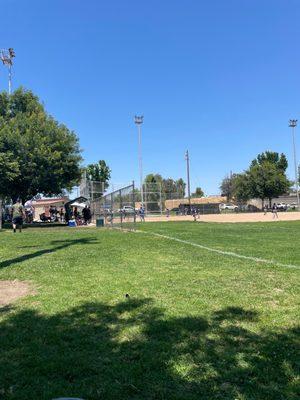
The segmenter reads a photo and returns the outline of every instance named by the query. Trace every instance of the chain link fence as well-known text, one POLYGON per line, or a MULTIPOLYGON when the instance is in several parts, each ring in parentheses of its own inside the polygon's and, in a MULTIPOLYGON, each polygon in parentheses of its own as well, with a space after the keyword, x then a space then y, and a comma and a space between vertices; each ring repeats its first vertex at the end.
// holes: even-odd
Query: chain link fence
POLYGON ((138 212, 135 206, 135 191, 134 182, 132 184, 118 189, 106 194, 100 198, 96 199, 90 201, 90 206, 92 217, 92 221, 96 223, 96 225, 103 225, 107 227, 131 229, 135 228, 137 213, 138 212))
MULTIPOLYGON (((163 184, 159 182, 151 183, 148 182, 143 184, 143 196, 144 200, 143 203, 147 217, 148 216, 162 215, 166 210, 166 202, 167 200, 184 198, 183 197, 184 192, 181 186, 178 187, 174 186, 174 183, 169 185, 165 183, 163 184)), ((142 205, 141 204, 141 194, 138 190, 138 206, 142 205)))

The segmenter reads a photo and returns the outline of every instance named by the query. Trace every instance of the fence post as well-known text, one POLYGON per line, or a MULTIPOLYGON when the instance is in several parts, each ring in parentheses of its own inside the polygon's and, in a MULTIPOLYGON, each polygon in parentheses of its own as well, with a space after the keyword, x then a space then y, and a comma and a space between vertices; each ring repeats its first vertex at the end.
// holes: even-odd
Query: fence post
POLYGON ((113 193, 111 193, 111 226, 113 226, 114 212, 114 200, 113 193))
POLYGON ((135 184, 133 180, 132 182, 132 198, 134 213, 134 227, 136 223, 136 217, 135 202, 135 184))
POLYGON ((123 209, 122 198, 122 191, 120 188, 119 192, 120 200, 120 212, 119 210, 120 215, 121 227, 122 229, 123 223, 123 212, 122 207, 123 209))

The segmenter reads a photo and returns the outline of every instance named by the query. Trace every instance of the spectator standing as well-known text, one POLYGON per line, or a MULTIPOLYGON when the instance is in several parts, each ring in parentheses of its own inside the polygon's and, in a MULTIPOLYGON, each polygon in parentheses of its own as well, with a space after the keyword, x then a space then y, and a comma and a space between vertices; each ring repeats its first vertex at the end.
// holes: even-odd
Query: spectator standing
POLYGON ((64 212, 62 207, 61 206, 59 213, 60 218, 60 222, 63 222, 64 218, 64 212))
POLYGON ((22 204, 19 199, 18 199, 14 205, 13 203, 12 210, 12 220, 13 232, 16 233, 17 226, 19 228, 19 232, 22 232, 23 223, 24 213, 24 208, 22 204))
POLYGON ((91 218, 91 213, 90 208, 86 205, 83 210, 82 212, 84 221, 85 226, 86 225, 90 222, 91 218))

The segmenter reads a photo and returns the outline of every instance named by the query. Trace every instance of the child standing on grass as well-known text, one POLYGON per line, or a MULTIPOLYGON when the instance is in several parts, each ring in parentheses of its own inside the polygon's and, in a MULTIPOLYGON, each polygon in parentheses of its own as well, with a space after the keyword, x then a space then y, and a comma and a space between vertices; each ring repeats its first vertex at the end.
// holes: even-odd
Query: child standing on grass
POLYGON ((272 208, 273 218, 273 219, 277 218, 278 220, 278 215, 277 211, 278 209, 276 203, 274 203, 272 208))
POLYGON ((143 222, 145 222, 145 210, 143 206, 141 205, 139 212, 140 217, 140 221, 143 222))

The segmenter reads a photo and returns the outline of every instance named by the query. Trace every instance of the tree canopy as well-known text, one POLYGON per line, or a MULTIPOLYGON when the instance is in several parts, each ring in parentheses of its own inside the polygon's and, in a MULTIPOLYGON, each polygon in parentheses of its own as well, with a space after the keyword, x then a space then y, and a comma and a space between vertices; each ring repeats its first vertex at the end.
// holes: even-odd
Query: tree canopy
POLYGON ((164 178, 159 174, 148 174, 144 180, 144 184, 152 184, 152 187, 156 187, 158 192, 160 189, 164 200, 167 200, 177 198, 183 198, 185 195, 185 190, 186 184, 182 178, 175 180, 172 178, 164 178))
POLYGON ((202 189, 200 188, 202 187, 196 187, 195 191, 196 192, 192 193, 191 197, 196 198, 200 198, 204 196, 204 193, 202 189))
POLYGON ((275 198, 288 192, 291 184, 286 175, 286 170, 288 166, 287 157, 283 154, 279 155, 279 153, 268 151, 259 154, 251 163, 248 169, 244 173, 238 174, 233 174, 229 179, 228 177, 224 179, 221 185, 221 189, 225 195, 231 198, 233 197, 239 201, 244 201, 253 198, 258 198, 262 200, 263 203, 267 198, 270 205, 272 198, 275 198))
POLYGON ((229 201, 234 197, 235 187, 234 183, 235 181, 235 174, 232 174, 229 176, 224 177, 222 181, 220 186, 221 194, 222 196, 226 196, 227 200, 228 201, 229 201))
POLYGON ((104 160, 99 160, 98 163, 91 164, 87 165, 86 169, 87 179, 101 182, 104 184, 104 188, 106 188, 109 186, 109 182, 111 175, 111 170, 104 160))
POLYGON ((50 196, 61 193, 64 189, 69 190, 78 183, 81 175, 80 163, 82 159, 77 136, 64 125, 59 123, 47 113, 37 97, 30 91, 19 88, 9 96, 6 92, 0 93, 0 196, 14 199, 19 197, 24 201, 30 199, 39 193, 50 196))

